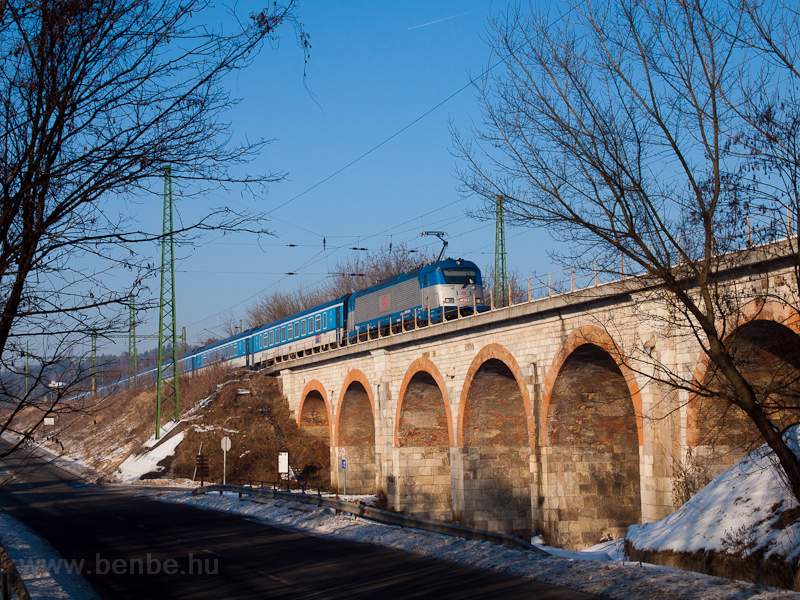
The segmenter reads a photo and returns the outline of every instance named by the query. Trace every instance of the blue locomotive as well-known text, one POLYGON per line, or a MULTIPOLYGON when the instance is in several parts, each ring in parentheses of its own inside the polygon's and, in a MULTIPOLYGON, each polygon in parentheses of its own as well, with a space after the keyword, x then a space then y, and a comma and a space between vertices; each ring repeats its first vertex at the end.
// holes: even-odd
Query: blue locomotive
POLYGON ((448 258, 414 270, 391 277, 370 287, 306 310, 273 323, 251 329, 183 355, 179 360, 181 372, 197 370, 216 363, 227 362, 232 366, 269 365, 287 358, 309 354, 411 329, 423 325, 487 310, 489 306, 483 292, 480 270, 472 261, 448 258))

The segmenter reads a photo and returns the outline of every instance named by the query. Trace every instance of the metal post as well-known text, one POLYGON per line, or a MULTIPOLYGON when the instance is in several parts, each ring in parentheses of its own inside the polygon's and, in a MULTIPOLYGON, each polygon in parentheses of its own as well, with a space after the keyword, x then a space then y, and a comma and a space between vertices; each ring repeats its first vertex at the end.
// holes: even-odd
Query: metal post
POLYGON ((594 262, 595 280, 595 287, 599 286, 598 285, 598 274, 597 265, 597 261, 595 258, 594 262))
POLYGON ((157 396, 155 438, 160 439, 162 418, 180 420, 179 399, 179 386, 177 374, 178 352, 175 298, 174 250, 171 168, 168 164, 165 170, 165 181, 163 213, 161 281, 161 290, 159 310, 159 330, 157 352, 157 368, 156 372, 157 396), (170 375, 164 365, 163 345, 168 339, 172 344, 172 376, 167 383, 161 381, 170 375))
POLYGON ((136 387, 137 360, 136 341, 135 324, 136 326, 135 315, 135 296, 131 293, 129 308, 129 327, 128 352, 129 356, 128 365, 128 388, 136 387))
POLYGON ((571 265, 570 269, 571 289, 571 291, 575 291, 573 268, 571 265))
POLYGON ((493 292, 496 296, 493 303, 499 308, 507 304, 506 300, 503 296, 508 285, 507 277, 504 223, 504 208, 503 204, 504 198, 502 195, 496 195, 496 226, 495 259, 494 271, 495 278, 493 292))
POLYGON ((29 356, 29 344, 27 340, 26 342, 25 365, 25 391, 26 399, 29 392, 29 362, 28 364, 29 356))
POLYGON ((96 330, 92 328, 91 339, 91 395, 93 398, 96 394, 97 389, 96 380, 97 364, 96 341, 96 330))
POLYGON ((551 274, 549 271, 548 276, 548 296, 551 297, 552 295, 551 278, 551 274))
POLYGON ((621 254, 621 278, 623 279, 625 278, 624 269, 624 254, 621 254))

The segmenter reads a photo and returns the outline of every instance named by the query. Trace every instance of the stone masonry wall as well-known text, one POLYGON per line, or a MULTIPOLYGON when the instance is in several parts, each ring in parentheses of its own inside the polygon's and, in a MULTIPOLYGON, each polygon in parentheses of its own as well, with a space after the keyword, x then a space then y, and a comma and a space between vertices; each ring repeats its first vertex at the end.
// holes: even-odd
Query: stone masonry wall
MULTIPOLYGON (((346 447, 346 462, 347 494, 374 494, 376 490, 376 464, 374 419, 371 405, 366 390, 359 382, 353 382, 347 390, 342 401, 341 415, 339 417, 339 447, 346 447)), ((345 474, 341 474, 343 482, 345 474)))
POLYGON ((603 350, 592 344, 583 344, 572 353, 562 367, 550 400, 546 432, 550 453, 547 460, 550 486, 543 523, 549 543, 569 549, 578 549, 598 543, 603 539, 617 539, 624 536, 629 525, 641 519, 640 495, 639 450, 634 410, 626 383, 614 360, 603 350))
POLYGON ((414 516, 452 522, 452 507, 448 424, 444 401, 440 388, 431 375, 420 371, 410 381, 403 396, 397 430, 397 444, 399 449, 397 453, 396 500, 398 509, 414 516))
POLYGON ((528 537, 531 529, 531 482, 529 461, 530 449, 525 409, 519 387, 508 367, 498 360, 492 359, 483 364, 473 379, 464 413, 464 447, 462 451, 463 477, 463 519, 465 524, 472 527, 528 537))

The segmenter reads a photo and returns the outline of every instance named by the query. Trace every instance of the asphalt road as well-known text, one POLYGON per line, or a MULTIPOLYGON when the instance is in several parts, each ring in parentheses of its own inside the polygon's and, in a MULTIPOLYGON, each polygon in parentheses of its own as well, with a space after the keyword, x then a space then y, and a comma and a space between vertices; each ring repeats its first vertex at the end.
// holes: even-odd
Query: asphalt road
MULTIPOLYGON (((27 459, 26 473, 0 490, 0 507, 48 540, 68 560, 84 561, 81 572, 105 599, 279 598, 306 599, 339 598, 437 598, 477 598, 577 600, 596 597, 549 585, 365 544, 316 538, 279 529, 243 517, 159 502, 135 495, 134 491, 90 485, 59 468, 35 457, 27 459)), ((16 457, 0 463, 0 481, 19 467, 22 461, 16 457)))

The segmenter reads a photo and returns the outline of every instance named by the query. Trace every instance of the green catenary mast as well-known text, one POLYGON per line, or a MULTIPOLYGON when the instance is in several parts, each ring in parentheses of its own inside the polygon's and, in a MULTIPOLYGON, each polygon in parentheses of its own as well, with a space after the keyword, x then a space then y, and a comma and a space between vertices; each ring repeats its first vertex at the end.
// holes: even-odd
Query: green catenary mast
POLYGON ((176 322, 174 272, 174 249, 171 168, 167 166, 165 172, 161 276, 161 289, 159 311, 159 331, 157 353, 157 399, 155 437, 160 438, 162 424, 170 420, 178 421, 180 417, 179 402, 177 326, 176 322), (172 346, 172 357, 171 364, 164 365, 164 344, 168 340, 172 346))
POLYGON ((495 254, 493 293, 495 307, 502 307, 508 305, 509 301, 508 294, 508 287, 506 267, 506 252, 505 243, 504 220, 503 195, 496 195, 496 231, 495 254))
POLYGON ((135 309, 135 297, 132 293, 130 297, 129 315, 128 358, 128 388, 136 387, 137 381, 137 375, 138 361, 136 343, 136 325, 135 320, 136 316, 135 309))

